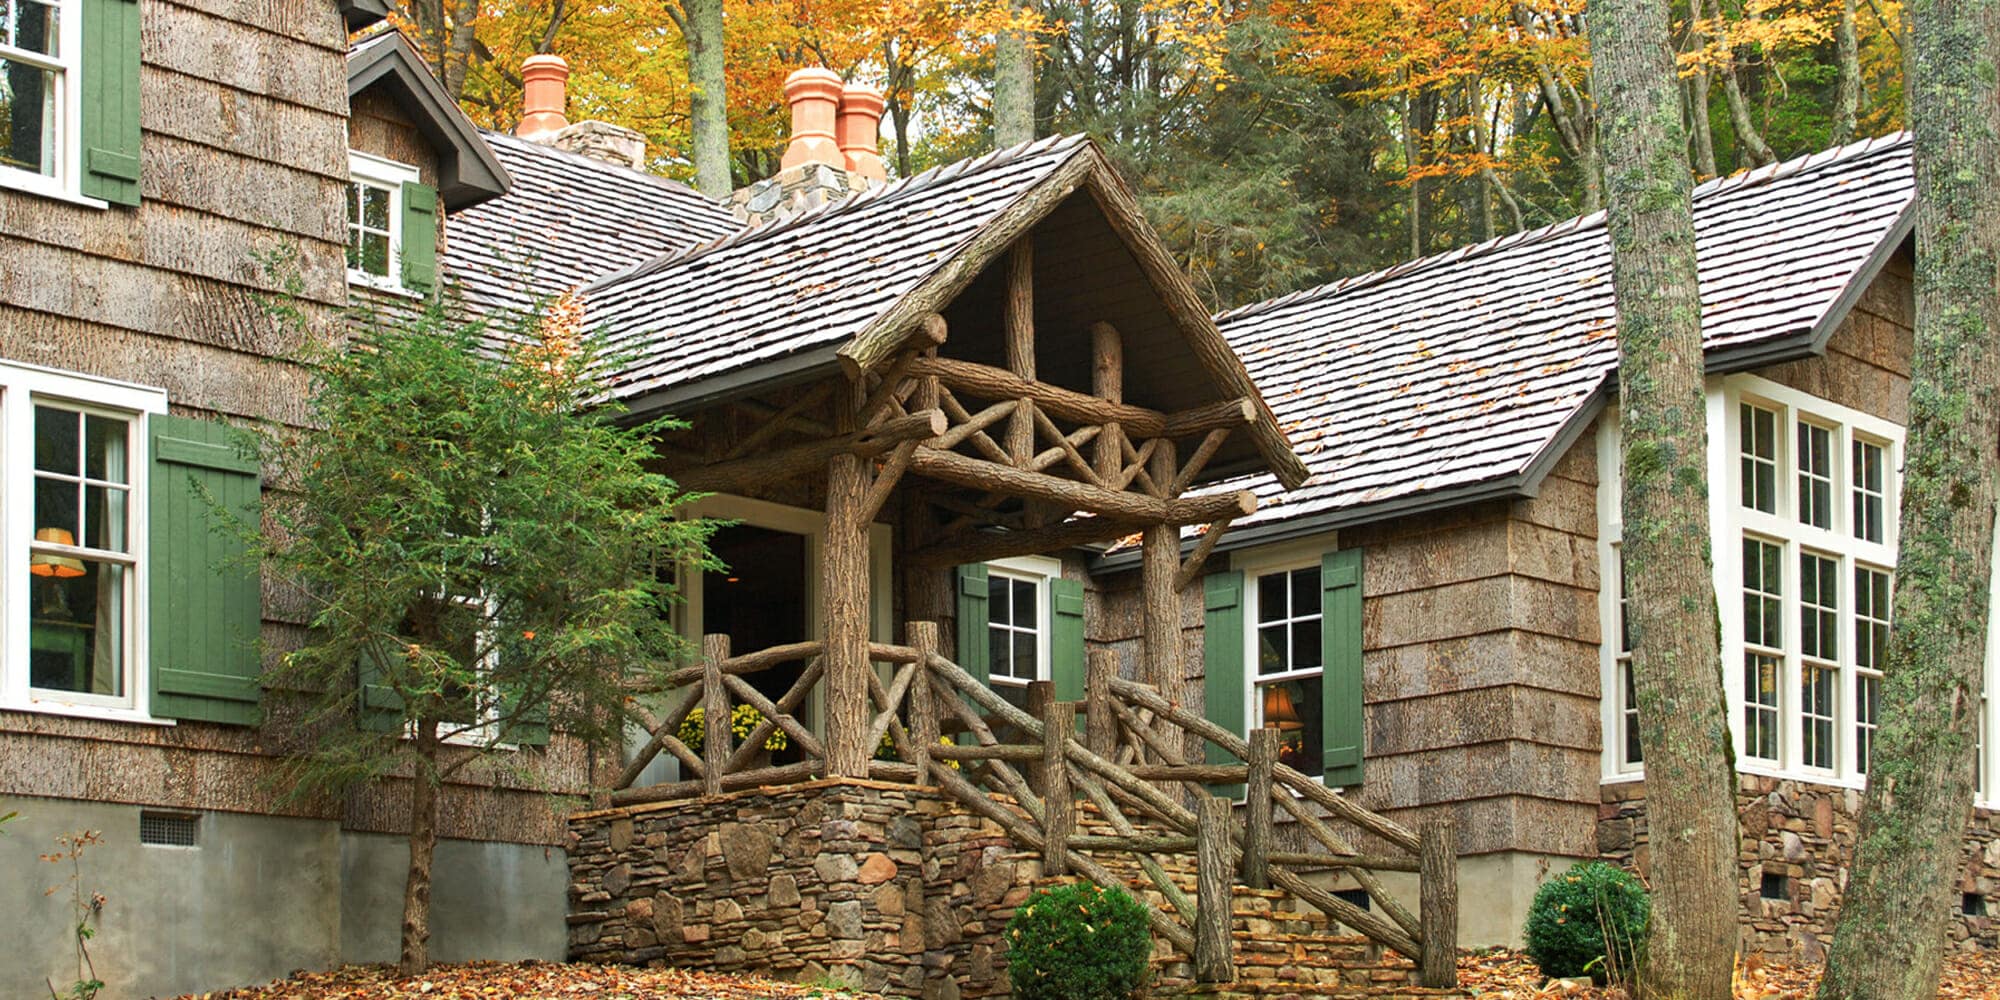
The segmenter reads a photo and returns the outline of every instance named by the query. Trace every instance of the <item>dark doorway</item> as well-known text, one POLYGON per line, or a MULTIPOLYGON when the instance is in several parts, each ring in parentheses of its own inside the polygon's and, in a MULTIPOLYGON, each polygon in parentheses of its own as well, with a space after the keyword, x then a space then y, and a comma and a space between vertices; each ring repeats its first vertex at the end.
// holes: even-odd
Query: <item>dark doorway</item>
MULTIPOLYGON (((716 531, 709 548, 726 569, 703 573, 701 633, 730 636, 732 656, 809 639, 807 596, 808 539, 803 535, 739 523, 716 531)), ((802 673, 803 662, 778 665, 745 678, 760 692, 775 702, 785 694, 802 673)), ((778 763, 796 759, 795 747, 773 754, 778 763)), ((802 705, 794 714, 804 721, 808 706, 802 705)))

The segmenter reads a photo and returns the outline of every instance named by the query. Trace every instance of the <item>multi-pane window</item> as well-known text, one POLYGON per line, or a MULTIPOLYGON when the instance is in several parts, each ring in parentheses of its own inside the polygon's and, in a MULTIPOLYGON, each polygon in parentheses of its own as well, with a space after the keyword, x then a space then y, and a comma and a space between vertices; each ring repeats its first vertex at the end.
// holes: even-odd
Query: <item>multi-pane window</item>
POLYGON ((1879 724, 1880 672, 1886 655, 1890 621, 1892 576, 1888 572, 1858 565, 1854 571, 1854 680, 1856 773, 1867 773, 1872 755, 1875 733, 1879 724))
POLYGON ((1632 650, 1631 632, 1627 615, 1629 606, 1629 586, 1620 547, 1613 546, 1619 557, 1614 562, 1617 577, 1618 597, 1616 612, 1616 627, 1618 638, 1615 657, 1618 692, 1619 761, 1622 765, 1635 766, 1644 762, 1638 731, 1638 711, 1636 703, 1636 687, 1631 654, 1632 650))
POLYGON ((1043 629, 1043 621, 1037 584, 1032 581, 991 571, 988 580, 989 645, 991 677, 995 682, 1024 685, 1039 678, 1038 661, 1043 629))
POLYGON ((125 696, 134 561, 130 541, 131 486, 129 460, 133 422, 130 417, 92 412, 50 402, 34 405, 33 537, 30 543, 30 686, 37 689, 117 698, 125 696))
POLYGON ((1838 697, 1839 631, 1839 569, 1837 559, 1805 551, 1800 556, 1800 707, 1803 763, 1811 767, 1829 769, 1835 768, 1835 714, 1838 697))
POLYGON ((1827 428, 1799 420, 1797 428, 1798 519, 1804 523, 1823 529, 1832 527, 1834 512, 1833 432, 1827 428))
POLYGON ((1739 455, 1741 504, 1747 508, 1768 513, 1776 511, 1777 483, 1777 416, 1775 411, 1743 402, 1739 407, 1739 455))
POLYGON ((69 145, 68 91, 75 84, 71 53, 79 48, 68 35, 74 32, 74 6, 57 0, 0 0, 0 175, 12 171, 53 179, 69 171, 64 161, 69 145))
POLYGON ((1742 542, 1743 672, 1744 755, 1775 761, 1779 758, 1780 678, 1783 655, 1783 552, 1781 546, 1748 536, 1742 542))
POLYGON ((1250 681, 1252 725, 1271 726, 1280 732, 1280 760, 1310 776, 1323 773, 1324 730, 1322 709, 1323 670, 1321 573, 1318 565, 1262 574, 1255 579, 1255 669, 1250 681))
POLYGON ((1886 508, 1886 449, 1884 445, 1856 437, 1852 444, 1852 536, 1865 541, 1879 543, 1884 540, 1886 508))
POLYGON ((402 290, 404 186, 418 181, 420 175, 414 167, 351 150, 349 156, 350 178, 345 197, 346 255, 349 282, 391 290, 402 290))

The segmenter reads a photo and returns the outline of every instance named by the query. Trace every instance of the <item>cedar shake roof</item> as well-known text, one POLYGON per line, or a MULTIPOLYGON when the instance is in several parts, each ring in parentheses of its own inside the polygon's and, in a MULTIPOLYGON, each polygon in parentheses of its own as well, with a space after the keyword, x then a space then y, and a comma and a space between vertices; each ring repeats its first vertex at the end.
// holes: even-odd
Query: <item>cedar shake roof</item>
MULTIPOLYGON (((1312 472, 1304 486, 1284 493, 1269 476, 1241 477, 1214 488, 1255 490, 1260 508, 1230 529, 1227 548, 1488 497, 1533 495, 1547 470, 1591 422, 1609 394, 1617 356, 1609 242, 1602 212, 1229 311, 1216 317, 1312 472)), ((1724 373, 1820 352, 1858 295, 1906 237, 1914 188, 1908 137, 1899 133, 1701 184, 1694 195, 1708 369, 1724 373)))
POLYGON ((736 232, 742 226, 727 209, 680 183, 505 134, 482 130, 482 136, 514 181, 508 195, 450 216, 442 263, 445 272, 478 313, 521 312, 614 271, 662 254, 685 249, 736 232))

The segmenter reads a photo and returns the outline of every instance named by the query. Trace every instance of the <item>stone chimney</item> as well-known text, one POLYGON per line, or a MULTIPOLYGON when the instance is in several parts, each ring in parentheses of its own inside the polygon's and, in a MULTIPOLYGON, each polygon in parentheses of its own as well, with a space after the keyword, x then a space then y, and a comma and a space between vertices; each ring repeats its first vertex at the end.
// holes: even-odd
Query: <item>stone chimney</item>
POLYGON ((879 91, 859 85, 843 85, 838 75, 820 66, 796 70, 785 82, 784 93, 791 110, 792 132, 777 174, 731 193, 729 204, 738 217, 753 225, 854 194, 886 181, 886 169, 876 146, 885 100, 879 91))
POLYGON ((570 71, 565 59, 555 54, 536 54, 528 57, 523 63, 524 113, 514 133, 519 137, 631 169, 643 169, 646 157, 646 141, 641 133, 606 122, 593 120, 570 124, 566 117, 566 84, 570 71))

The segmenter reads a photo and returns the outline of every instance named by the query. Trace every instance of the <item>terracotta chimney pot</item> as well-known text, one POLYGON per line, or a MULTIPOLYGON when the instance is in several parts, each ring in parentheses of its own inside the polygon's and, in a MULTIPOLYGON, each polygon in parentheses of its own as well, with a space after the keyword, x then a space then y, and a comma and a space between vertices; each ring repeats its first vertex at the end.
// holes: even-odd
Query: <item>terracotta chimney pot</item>
POLYGON ((838 113, 838 141, 846 169, 851 173, 873 180, 887 180, 886 166, 878 150, 880 124, 886 104, 883 94, 874 88, 860 85, 848 85, 842 91, 838 113))
POLYGON ((835 138, 836 115, 842 91, 842 80, 835 72, 822 67, 805 67, 794 72, 784 81, 784 94, 792 113, 792 135, 781 162, 782 170, 817 161, 837 168, 845 165, 835 138))
POLYGON ((565 128, 566 81, 571 71, 563 57, 552 54, 536 54, 528 57, 523 63, 522 74, 524 89, 524 113, 516 129, 516 136, 530 138, 551 134, 565 128))

